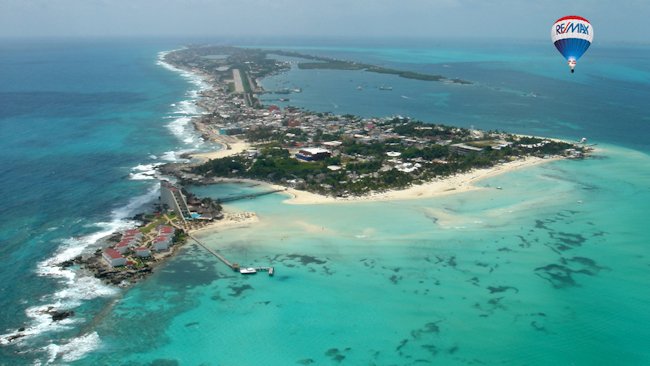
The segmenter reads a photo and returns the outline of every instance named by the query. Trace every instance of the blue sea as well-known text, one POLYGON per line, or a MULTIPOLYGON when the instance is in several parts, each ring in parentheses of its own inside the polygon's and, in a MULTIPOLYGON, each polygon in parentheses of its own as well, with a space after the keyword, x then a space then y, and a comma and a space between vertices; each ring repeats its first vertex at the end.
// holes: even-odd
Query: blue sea
MULTIPOLYGON (((240 228, 200 233, 200 239, 232 260, 249 265, 276 267, 276 275, 238 276, 192 243, 146 280, 127 290, 106 286, 76 268, 62 270, 55 264, 97 247, 105 235, 138 224, 130 217, 146 210, 158 195, 156 165, 179 160, 181 152, 214 149, 191 130, 190 118, 203 112, 193 105, 205 83, 160 61, 161 53, 183 46, 182 41, 118 40, 0 41, 1 192, 4 199, 0 215, 1 286, 0 365, 254 365, 414 365, 434 363, 449 365, 648 364, 650 331, 650 264, 646 212, 650 204, 650 114, 645 106, 650 97, 650 46, 593 45, 572 74, 549 42, 479 42, 410 41, 379 45, 375 42, 334 43, 278 40, 242 45, 284 49, 466 79, 472 86, 419 81, 358 71, 293 70, 262 80, 265 89, 301 88, 282 103, 278 95, 264 94, 264 103, 367 116, 403 115, 432 122, 577 140, 584 137, 597 149, 592 159, 553 162, 483 180, 475 191, 421 200, 314 205, 287 205, 285 195, 275 194, 225 205, 228 211, 256 211, 260 221, 240 228), (55 324, 44 312, 49 308, 74 310, 76 315, 55 324), (25 337, 7 342, 23 326, 25 337)), ((223 197, 264 189, 246 183, 191 188, 200 195, 223 197)))

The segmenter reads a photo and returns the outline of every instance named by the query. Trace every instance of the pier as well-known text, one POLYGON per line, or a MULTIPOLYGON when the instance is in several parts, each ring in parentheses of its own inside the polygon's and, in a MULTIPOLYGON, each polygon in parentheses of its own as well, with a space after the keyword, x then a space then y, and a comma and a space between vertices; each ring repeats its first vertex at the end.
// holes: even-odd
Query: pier
MULTIPOLYGON (((230 262, 230 261, 217 251, 211 249, 205 245, 200 241, 190 234, 187 234, 189 238, 190 238, 201 247, 213 255, 223 263, 229 267, 234 271, 239 272, 241 268, 241 266, 237 263, 230 262)), ((273 276, 275 271, 274 272, 274 267, 250 267, 255 269, 255 271, 260 272, 268 272, 268 276, 273 276)), ((240 272, 240 273, 245 274, 241 272, 240 272)))
POLYGON ((219 199, 220 203, 231 202, 246 199, 250 199, 279 192, 285 191, 284 187, 283 189, 275 189, 267 191, 255 193, 247 194, 219 199))

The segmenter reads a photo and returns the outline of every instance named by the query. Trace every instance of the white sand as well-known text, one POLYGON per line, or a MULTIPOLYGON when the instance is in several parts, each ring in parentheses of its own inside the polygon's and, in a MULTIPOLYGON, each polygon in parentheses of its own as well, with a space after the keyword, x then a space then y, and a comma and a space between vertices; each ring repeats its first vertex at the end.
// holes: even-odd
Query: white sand
POLYGON ((192 158, 200 159, 206 161, 214 159, 223 158, 241 153, 246 151, 250 149, 251 145, 249 143, 239 140, 234 142, 230 142, 224 145, 224 149, 219 150, 211 152, 195 153, 191 154, 192 158))
POLYGON ((191 234, 207 232, 219 231, 248 226, 259 222, 258 216, 253 212, 224 212, 224 218, 220 220, 216 220, 207 225, 197 229, 192 229, 191 234))
POLYGON ((363 201, 378 201, 405 200, 435 197, 445 195, 482 189, 474 185, 480 180, 524 168, 544 163, 561 159, 562 158, 551 158, 545 159, 533 157, 526 157, 528 158, 513 161, 495 166, 491 168, 473 170, 473 171, 448 177, 443 179, 415 186, 402 190, 394 190, 357 197, 335 198, 289 188, 285 191, 293 197, 283 201, 288 204, 318 204, 349 203, 363 201))

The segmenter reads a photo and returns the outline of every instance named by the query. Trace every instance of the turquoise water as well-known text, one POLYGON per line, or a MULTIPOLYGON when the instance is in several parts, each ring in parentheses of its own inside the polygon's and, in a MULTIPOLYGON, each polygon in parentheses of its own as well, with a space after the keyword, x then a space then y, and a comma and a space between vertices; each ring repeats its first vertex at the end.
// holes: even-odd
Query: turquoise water
MULTIPOLYGON (((376 115, 405 114, 437 122, 575 138, 586 136, 600 148, 593 160, 554 162, 481 181, 478 191, 423 200, 309 206, 284 204, 285 196, 277 194, 226 204, 229 210, 257 212, 260 222, 228 231, 200 233, 200 239, 232 260, 246 265, 275 266, 274 278, 262 273, 246 277, 232 272, 200 248, 190 244, 145 281, 126 291, 94 284, 78 274, 47 272, 47 258, 90 245, 99 233, 130 224, 126 218, 155 198, 153 164, 174 159, 178 151, 202 146, 185 127, 185 118, 198 111, 187 111, 195 85, 156 64, 156 53, 176 45, 77 47, 54 68, 63 68, 72 79, 79 55, 102 61, 71 88, 79 93, 42 106, 43 123, 27 107, 16 113, 18 102, 2 104, 0 122, 11 138, 1 146, 10 158, 3 162, 3 186, 12 189, 3 217, 2 256, 14 265, 0 271, 5 284, 19 281, 26 286, 3 286, 1 326, 9 332, 22 325, 42 332, 14 346, 0 346, 0 364, 151 365, 347 364, 406 365, 433 363, 457 365, 474 364, 537 365, 649 364, 647 345, 650 333, 646 209, 650 204, 650 148, 647 141, 648 48, 629 48, 634 57, 620 60, 618 48, 595 48, 579 64, 574 78, 570 78, 563 61, 534 42, 515 46, 462 44, 455 47, 436 43, 405 47, 309 47, 312 52, 469 79, 478 83, 468 88, 355 72, 296 71, 266 79, 263 84, 302 87, 303 93, 290 95, 290 104, 322 111, 376 115), (77 314, 62 330, 33 315, 29 310, 57 302, 74 302, 77 314), (82 99, 99 92, 98 103, 69 103, 62 120, 54 118, 63 101, 82 99), (127 66, 125 80, 101 76, 103 71, 127 66), (46 206, 39 199, 48 188, 53 202, 46 206), (393 92, 378 90, 379 85, 393 85, 393 92), (34 210, 16 210, 26 203, 34 210), (15 163, 18 156, 31 165, 15 163)), ((1 73, 4 99, 35 101, 33 93, 56 90, 62 79, 34 78, 34 84, 20 84, 14 73, 30 74, 30 68, 1 73)), ((221 198, 264 189, 256 186, 227 184, 193 188, 197 193, 221 198)), ((33 50, 14 49, 13 57, 28 57, 33 50)), ((3 57, 3 71, 15 64, 3 57)), ((59 58, 45 52, 40 61, 59 58)))
MULTIPOLYGON (((174 359, 181 364, 310 364, 417 364, 424 361, 448 364, 645 364, 650 358, 644 346, 649 330, 647 282, 648 258, 643 249, 648 239, 644 226, 644 209, 650 201, 650 172, 633 168, 650 163, 647 155, 607 145, 597 160, 557 162, 482 181, 483 190, 428 200, 311 206, 283 204, 284 196, 274 195, 230 205, 232 209, 258 212, 260 222, 249 227, 199 236, 230 259, 248 265, 274 265, 277 271, 273 278, 263 273, 248 277, 237 275, 194 246, 188 246, 184 253, 118 303, 104 326, 106 354, 90 356, 91 362, 110 360, 116 348, 131 354, 124 359, 135 364, 174 359), (124 338, 134 341, 125 329, 135 322, 148 333, 138 343, 125 345, 124 338), (157 344, 150 344, 150 332, 154 333, 157 344)), ((233 187, 202 188, 202 193, 220 196, 233 187)))
POLYGON ((0 189, 4 198, 0 216, 0 254, 6 264, 0 268, 1 287, 0 339, 12 334, 22 326, 28 336, 8 347, 0 346, 0 364, 31 364, 35 360, 47 361, 58 353, 78 352, 71 360, 99 345, 99 338, 93 329, 96 315, 119 291, 105 286, 81 272, 59 269, 56 264, 93 248, 99 238, 119 229, 136 225, 128 218, 145 209, 157 196, 154 166, 176 160, 179 151, 202 148, 203 144, 187 124, 190 115, 198 113, 190 104, 199 85, 158 65, 158 51, 174 47, 175 43, 151 41, 17 41, 3 40, 0 44, 0 127, 2 134, 0 145, 0 189), (75 310, 76 317, 52 324, 50 317, 41 312, 49 308, 75 310))

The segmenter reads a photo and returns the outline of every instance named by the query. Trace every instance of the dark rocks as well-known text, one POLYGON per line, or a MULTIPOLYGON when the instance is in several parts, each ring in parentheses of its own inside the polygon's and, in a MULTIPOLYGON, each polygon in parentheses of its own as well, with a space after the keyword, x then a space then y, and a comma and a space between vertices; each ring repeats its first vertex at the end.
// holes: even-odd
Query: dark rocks
POLYGON ((48 311, 48 314, 52 315, 51 316, 53 321, 59 321, 75 315, 75 312, 72 310, 55 310, 53 311, 48 311))

